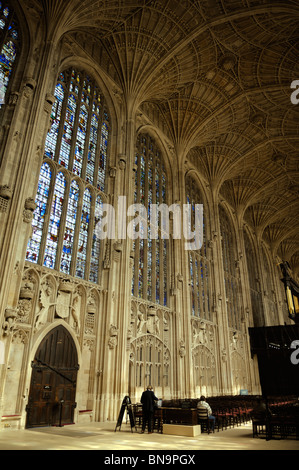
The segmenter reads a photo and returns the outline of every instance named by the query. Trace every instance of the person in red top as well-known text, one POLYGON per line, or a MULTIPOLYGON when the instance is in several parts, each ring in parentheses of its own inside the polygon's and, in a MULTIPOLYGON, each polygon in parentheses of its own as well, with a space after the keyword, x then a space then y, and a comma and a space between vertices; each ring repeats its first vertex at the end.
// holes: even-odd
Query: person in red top
POLYGON ((149 385, 146 390, 142 393, 141 400, 143 407, 142 431, 140 432, 144 433, 146 425, 147 423, 148 425, 148 433, 151 434, 152 432, 152 424, 154 412, 154 409, 155 401, 158 401, 158 399, 155 395, 153 391, 153 387, 149 385))

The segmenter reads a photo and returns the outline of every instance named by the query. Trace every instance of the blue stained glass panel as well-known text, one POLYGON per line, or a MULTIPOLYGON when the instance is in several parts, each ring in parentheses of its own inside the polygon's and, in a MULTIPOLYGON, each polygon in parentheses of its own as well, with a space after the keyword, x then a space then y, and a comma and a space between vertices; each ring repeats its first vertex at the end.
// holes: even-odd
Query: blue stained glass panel
POLYGON ((16 57, 16 47, 13 41, 9 39, 3 46, 0 55, 0 107, 4 104, 5 100, 5 95, 16 57))
POLYGON ((66 181, 63 173, 61 171, 56 178, 52 203, 50 217, 49 225, 46 243, 44 259, 44 266, 51 268, 55 268, 56 252, 57 252, 58 240, 62 210, 65 196, 65 191, 66 181))
POLYGON ((64 90, 62 84, 58 83, 55 89, 54 95, 56 99, 54 103, 53 103, 51 115, 52 119, 52 124, 47 136, 45 144, 45 149, 44 154, 48 157, 53 159, 55 155, 55 152, 58 134, 60 122, 62 105, 64 97, 64 90))
POLYGON ((91 197, 90 190, 86 189, 83 196, 83 203, 81 217, 79 235, 78 250, 77 254, 76 275, 77 277, 84 278, 86 265, 86 259, 88 236, 90 219, 91 201, 91 197))
POLYGON ((69 274, 70 270, 73 248, 74 238, 75 232, 77 211, 79 196, 79 188, 78 184, 75 180, 71 183, 68 202, 68 206, 66 216, 66 222, 63 241, 60 270, 65 273, 69 274))
POLYGON ((104 122, 102 126, 101 136, 100 147, 99 166, 98 171, 98 188, 102 191, 106 190, 105 189, 105 179, 106 169, 107 155, 108 141, 109 133, 107 124, 104 122))
POLYGON ((76 142, 75 149, 73 167, 73 173, 79 176, 81 175, 82 163, 83 163, 84 151, 86 135, 88 115, 88 112, 85 105, 82 105, 80 109, 78 125, 76 142))
POLYGON ((95 217, 93 234, 91 252, 90 271, 89 280, 92 282, 98 282, 98 277, 99 263, 101 243, 99 238, 97 236, 97 224, 103 215, 103 204, 102 200, 99 195, 96 200, 95 209, 95 217))
POLYGON ((70 94, 68 99, 66 115, 64 124, 63 133, 60 150, 59 160, 59 164, 65 167, 68 167, 69 158, 70 156, 71 144, 73 132, 75 117, 76 109, 77 105, 76 98, 74 94, 70 94))
POLYGON ((94 113, 93 113, 91 121, 90 135, 89 140, 87 157, 86 176, 86 181, 92 184, 93 184, 94 178, 95 165, 96 149, 97 144, 98 126, 98 116, 94 113))
POLYGON ((40 173, 37 192, 36 198, 35 203, 36 201, 37 206, 33 214, 32 229, 32 235, 28 243, 26 254, 26 258, 28 261, 36 263, 38 260, 40 249, 40 244, 41 242, 47 207, 52 173, 49 164, 44 163, 41 168, 40 173))

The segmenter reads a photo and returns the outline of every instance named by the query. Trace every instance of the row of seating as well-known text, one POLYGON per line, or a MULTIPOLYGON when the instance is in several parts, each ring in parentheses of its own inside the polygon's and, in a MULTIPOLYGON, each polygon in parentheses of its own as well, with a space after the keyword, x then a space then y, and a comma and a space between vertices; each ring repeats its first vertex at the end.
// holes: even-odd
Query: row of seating
MULTIPOLYGON (((230 396, 212 397, 207 400, 210 404, 215 421, 214 431, 222 431, 252 421, 253 427, 253 437, 280 438, 291 437, 297 439, 299 434, 299 406, 295 406, 298 402, 296 397, 271 397, 269 401, 269 407, 273 414, 271 424, 252 419, 252 411, 261 396, 230 396)), ((194 424, 194 413, 190 410, 197 408, 198 399, 177 399, 175 400, 163 400, 163 409, 157 409, 154 418, 154 431, 163 432, 163 422, 169 422, 185 424, 194 424), (187 409, 191 411, 190 418, 188 414, 187 409), (178 409, 183 409, 179 413, 178 409)), ((140 404, 132 405, 137 427, 142 425, 142 407, 140 404)), ((212 432, 211 424, 206 415, 200 421, 202 432, 212 432)))
POLYGON ((280 403, 276 402, 270 402, 269 407, 270 412, 268 417, 263 419, 256 419, 253 415, 252 420, 253 437, 256 437, 270 439, 285 439, 289 438, 299 440, 299 406, 298 402, 291 402, 283 401, 280 403))

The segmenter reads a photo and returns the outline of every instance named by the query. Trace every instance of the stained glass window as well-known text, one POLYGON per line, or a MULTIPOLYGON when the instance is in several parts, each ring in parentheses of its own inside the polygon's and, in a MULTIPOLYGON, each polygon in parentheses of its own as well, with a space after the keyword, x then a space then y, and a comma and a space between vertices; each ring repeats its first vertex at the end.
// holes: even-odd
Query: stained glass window
POLYGON ((39 263, 67 274, 95 282, 99 282, 99 267, 102 254, 100 241, 97 237, 96 226, 101 216, 102 199, 105 188, 107 162, 109 147, 110 121, 101 92, 93 79, 81 71, 73 69, 59 73, 54 93, 55 99, 51 113, 52 123, 45 142, 44 162, 41 168, 36 198, 37 206, 33 219, 33 233, 27 246, 26 260, 39 263))
MULTIPOLYGON (((98 168, 98 188, 102 190, 103 192, 104 188, 105 182, 106 162, 107 158, 108 138, 109 136, 108 126, 107 122, 103 122, 102 127, 101 141, 100 148, 100 156, 98 168)), ((105 120, 107 120, 107 117, 105 117, 105 120)))
POLYGON ((63 205, 65 198, 65 191, 66 181, 64 173, 60 172, 57 177, 55 183, 54 192, 51 209, 50 218, 44 258, 44 265, 50 268, 54 268, 55 264, 58 241, 58 237, 60 232, 60 224, 62 212, 63 205))
MULTIPOLYGON (((210 263, 209 254, 206 245, 206 238, 205 209, 203 212, 204 219, 203 236, 203 246, 198 250, 191 250, 188 252, 189 260, 190 284, 191 290, 191 301, 192 315, 205 319, 211 320, 210 289, 210 263)), ((200 191, 195 181, 191 176, 186 179, 186 185, 187 203, 190 207, 191 219, 191 229, 192 231, 195 217, 195 204, 203 204, 203 203, 200 191)))
MULTIPOLYGON (((55 95, 56 100, 53 105, 51 114, 52 122, 51 128, 47 136, 45 146, 45 150, 44 154, 48 157, 53 159, 55 155, 55 150, 57 142, 59 126, 62 107, 64 96, 64 88, 62 83, 58 83, 55 89, 55 95)), ((63 81, 63 75, 61 78, 63 81)))
POLYGON ((62 140, 60 150, 59 160, 59 164, 65 167, 68 167, 71 148, 72 139, 74 126, 75 122, 75 118, 77 103, 77 97, 73 93, 69 95, 67 104, 66 113, 63 130, 62 140))
POLYGON ((10 7, 6 2, 0 2, 0 78, 0 108, 5 102, 5 97, 6 93, 16 60, 19 44, 19 38, 18 27, 13 10, 10 7))
POLYGON ((90 218, 91 202, 91 197, 90 190, 86 189, 83 196, 83 203, 81 215, 81 220, 80 224, 78 248, 77 259, 76 276, 84 278, 86 263, 88 236, 90 218))
POLYGON ((77 212, 79 195, 79 186, 76 180, 73 180, 70 187, 70 191, 68 201, 68 206, 66 214, 66 222, 64 232, 60 270, 68 274, 70 273, 71 262, 72 256, 74 239, 75 233, 77 212))
POLYGON ((86 177, 86 181, 92 184, 93 184, 95 167, 96 153, 97 147, 96 149, 97 141, 98 129, 99 119, 97 114, 93 113, 92 115, 89 141, 87 158, 86 177))
POLYGON ((150 217, 151 205, 155 204, 159 205, 166 202, 166 189, 167 185, 166 174, 161 154, 154 140, 149 135, 139 135, 137 145, 135 183, 135 188, 134 192, 136 204, 140 204, 147 209, 147 219, 140 223, 139 231, 142 235, 135 240, 133 244, 133 249, 135 253, 135 259, 133 269, 132 292, 134 296, 140 297, 166 306, 168 302, 168 285, 169 285, 167 264, 168 260, 169 242, 168 238, 163 239, 163 231, 161 225, 161 221, 159 218, 158 236, 155 238, 151 232, 150 217))
POLYGON ((85 141, 87 129, 88 113, 86 106, 82 105, 80 109, 78 126, 77 131, 77 137, 76 141, 74 158, 73 167, 73 172, 79 176, 81 176, 81 172, 82 168, 84 153, 85 141))
POLYGON ((32 235, 30 239, 29 239, 26 256, 27 260, 34 262, 38 262, 41 241, 47 208, 51 180, 52 174, 50 166, 48 163, 44 163, 41 168, 36 198, 37 207, 34 213, 32 225, 32 235))
POLYGON ((100 239, 96 236, 97 225, 100 219, 103 215, 103 204, 101 196, 98 196, 96 200, 95 213, 94 229, 92 239, 91 254, 90 267, 90 271, 89 280, 93 282, 98 282, 98 272, 100 253, 101 244, 100 239))

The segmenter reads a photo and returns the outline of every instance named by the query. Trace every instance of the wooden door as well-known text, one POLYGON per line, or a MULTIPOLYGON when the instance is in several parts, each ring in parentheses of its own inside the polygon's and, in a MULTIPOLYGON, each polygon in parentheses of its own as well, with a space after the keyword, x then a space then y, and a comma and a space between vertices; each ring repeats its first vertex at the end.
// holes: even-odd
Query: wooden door
POLYGON ((78 365, 77 351, 73 340, 69 332, 62 326, 58 326, 51 331, 43 340, 35 355, 34 361, 32 363, 32 376, 28 404, 26 408, 27 412, 27 418, 26 427, 47 426, 73 423, 74 409, 76 405, 75 400, 78 365))

